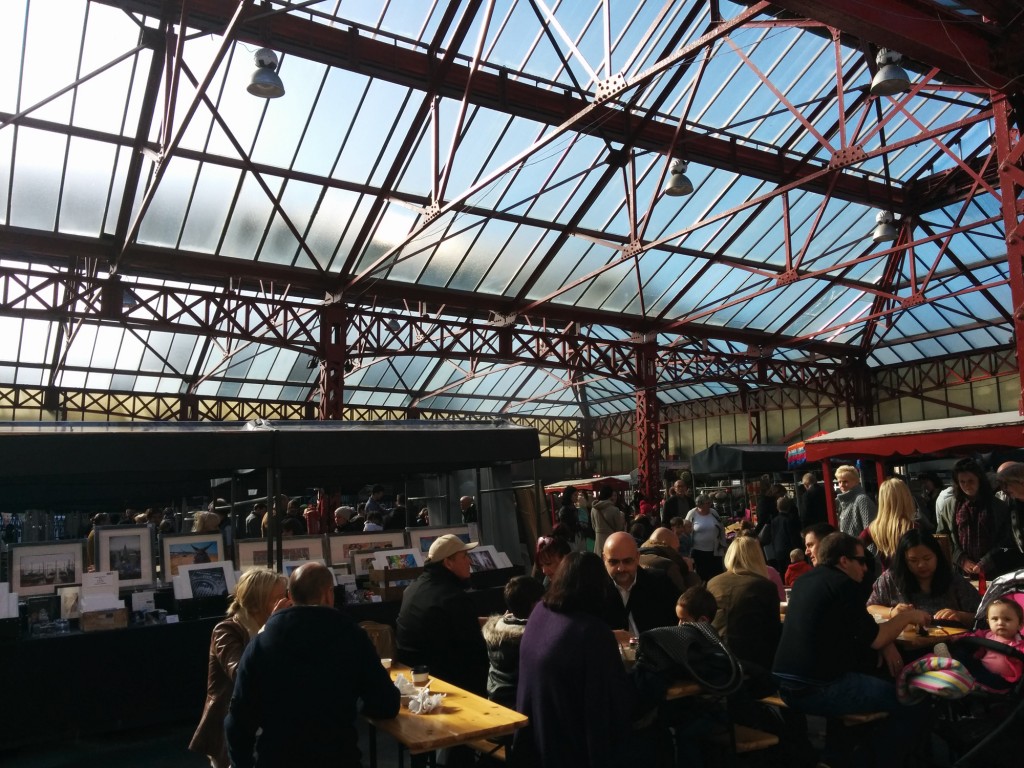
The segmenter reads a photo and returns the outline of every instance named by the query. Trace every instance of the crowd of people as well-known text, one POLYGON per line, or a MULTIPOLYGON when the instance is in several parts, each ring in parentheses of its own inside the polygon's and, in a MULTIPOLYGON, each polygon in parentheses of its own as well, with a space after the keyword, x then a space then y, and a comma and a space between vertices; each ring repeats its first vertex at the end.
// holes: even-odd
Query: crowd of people
MULTIPOLYGON (((691 497, 685 481, 673 486, 666 502, 623 510, 613 489, 600 489, 592 503, 575 491, 565 495, 551 535, 540 536, 533 554, 535 574, 513 577, 504 588, 507 612, 481 620, 467 592, 474 543, 446 534, 432 543, 422 574, 406 588, 397 617, 396 659, 529 716, 529 722, 509 745, 518 764, 545 766, 617 766, 649 759, 651 764, 700 765, 714 715, 690 705, 658 706, 667 682, 654 679, 642 658, 631 667, 624 659, 631 642, 649 630, 694 621, 707 621, 746 671, 744 687, 726 701, 726 717, 764 728, 756 700, 774 693, 786 704, 787 716, 774 722, 785 764, 815 766, 819 758, 799 721, 806 714, 830 718, 862 712, 887 712, 854 758, 878 766, 901 766, 926 736, 926 708, 899 700, 895 679, 909 659, 894 642, 907 626, 948 621, 971 627, 982 598, 968 577, 1024 561, 1018 505, 1024 502, 1024 464, 1004 464, 994 480, 965 461, 954 469, 954 489, 930 488, 926 498, 914 497, 904 480, 892 477, 880 485, 876 503, 862 486, 856 467, 837 470, 836 528, 814 506, 821 485, 805 476, 801 504, 771 483, 764 484, 756 518, 731 529, 707 492, 691 497), (940 545, 935 530, 949 537, 951 557, 940 545), (672 754, 657 753, 668 742, 672 754)), ((207 703, 191 747, 209 756, 213 765, 268 765, 294 748, 296 732, 319 734, 301 743, 302 759, 313 765, 327 751, 359 758, 353 727, 359 699, 364 713, 383 719, 398 713, 397 694, 365 634, 333 606, 333 587, 328 569, 313 562, 293 572, 285 597, 283 578, 261 568, 245 572, 227 620, 217 625, 211 638, 207 703), (333 699, 312 709, 332 713, 322 728, 292 721, 271 703, 285 697, 285 684, 304 674, 324 679, 333 699), (345 653, 323 654, 325 639, 345 653)), ((1024 648, 1019 605, 990 605, 984 637, 1024 648)), ((976 653, 970 664, 1005 681, 1024 669, 976 653)), ((471 765, 473 754, 454 748, 443 758, 447 766, 471 765)), ((335 516, 340 528, 352 522, 348 509, 335 516)), ((956 646, 940 652, 965 655, 956 646)))

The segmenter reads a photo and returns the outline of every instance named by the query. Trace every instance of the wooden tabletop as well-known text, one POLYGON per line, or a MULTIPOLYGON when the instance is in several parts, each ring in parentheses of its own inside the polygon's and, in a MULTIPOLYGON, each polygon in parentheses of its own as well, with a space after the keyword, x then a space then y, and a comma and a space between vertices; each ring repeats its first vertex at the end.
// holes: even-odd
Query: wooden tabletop
POLYGON ((928 627, 926 635, 919 635, 917 631, 917 625, 908 625, 896 639, 896 643, 901 649, 915 650, 928 649, 940 642, 947 642, 959 635, 964 634, 967 630, 962 628, 935 626, 928 627))
MULTIPOLYGON (((432 694, 437 693, 447 694, 440 709, 427 714, 412 714, 407 707, 407 700, 403 699, 399 715, 393 719, 368 718, 369 722, 379 730, 390 735, 399 742, 412 754, 420 754, 494 736, 508 735, 527 724, 528 720, 526 716, 431 676, 428 685, 432 694)), ((411 675, 407 667, 396 664, 391 668, 391 676, 394 680, 401 671, 409 679, 411 675)))
POLYGON ((674 700, 702 694, 703 690, 700 685, 692 681, 678 681, 671 684, 666 691, 665 700, 674 700))

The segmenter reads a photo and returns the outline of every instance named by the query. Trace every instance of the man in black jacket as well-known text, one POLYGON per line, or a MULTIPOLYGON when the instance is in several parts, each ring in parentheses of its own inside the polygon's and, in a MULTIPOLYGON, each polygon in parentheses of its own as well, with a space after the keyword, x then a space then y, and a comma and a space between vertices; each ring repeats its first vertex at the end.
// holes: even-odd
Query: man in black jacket
POLYGON ((237 768, 268 768, 272 766, 359 765, 360 757, 356 727, 357 702, 362 699, 362 714, 377 718, 393 718, 399 713, 400 697, 365 631, 346 615, 334 609, 334 582, 330 570, 318 563, 308 563, 295 570, 289 580, 289 593, 294 606, 275 613, 248 645, 239 663, 225 728, 231 764, 237 768))
POLYGON ((482 696, 486 696, 488 657, 475 606, 465 591, 471 570, 471 562, 467 552, 477 546, 477 542, 467 543, 448 533, 434 541, 429 550, 423 573, 405 590, 397 621, 396 647, 398 660, 410 666, 428 665, 431 674, 454 685, 482 696))
POLYGON ((627 631, 629 636, 638 636, 641 632, 656 627, 676 624, 675 605, 681 593, 667 576, 654 570, 639 567, 639 549, 633 537, 625 532, 616 532, 607 537, 603 550, 604 563, 612 583, 606 603, 605 618, 611 628, 619 634, 627 631))

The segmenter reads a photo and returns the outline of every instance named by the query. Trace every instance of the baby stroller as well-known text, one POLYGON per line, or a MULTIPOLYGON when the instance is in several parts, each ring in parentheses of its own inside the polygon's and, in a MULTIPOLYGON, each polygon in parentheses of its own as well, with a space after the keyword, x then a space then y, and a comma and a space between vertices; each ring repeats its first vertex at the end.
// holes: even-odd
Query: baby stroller
MULTIPOLYGON (((946 706, 939 708, 935 733, 940 735, 949 750, 949 764, 956 768, 964 768, 974 764, 991 766, 1015 764, 1024 747, 1021 729, 1014 726, 1024 718, 1024 674, 1005 690, 991 689, 974 680, 959 663, 951 659, 931 658, 933 668, 943 667, 937 679, 923 679, 919 690, 946 699, 946 706), (952 666, 939 665, 940 661, 949 662, 952 666)), ((985 628, 988 606, 995 599, 1001 597, 1013 600, 1024 608, 1024 569, 1000 576, 989 584, 975 617, 975 629, 985 628)), ((966 637, 954 641, 958 656, 963 648, 992 650, 1024 662, 1024 654, 1011 646, 981 637, 966 637)), ((920 662, 922 666, 929 666, 927 657, 920 662)))

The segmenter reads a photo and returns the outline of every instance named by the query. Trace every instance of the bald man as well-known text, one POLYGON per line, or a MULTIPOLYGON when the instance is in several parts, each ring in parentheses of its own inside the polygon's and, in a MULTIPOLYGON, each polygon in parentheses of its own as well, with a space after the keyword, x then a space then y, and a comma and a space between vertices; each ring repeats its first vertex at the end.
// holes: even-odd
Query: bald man
POLYGON ((607 537, 603 549, 603 560, 612 583, 606 602, 605 618, 611 629, 634 636, 650 628, 677 624, 675 605, 681 593, 663 573, 639 567, 639 548, 631 535, 625 532, 614 532, 607 537))
POLYGON ((229 755, 235 768, 262 768, 285 765, 359 765, 361 756, 355 724, 360 700, 363 714, 377 718, 393 718, 399 713, 400 697, 365 631, 348 616, 334 609, 334 585, 331 571, 319 563, 306 563, 294 571, 288 583, 293 606, 276 612, 247 647, 238 665, 235 686, 225 724, 229 755))

